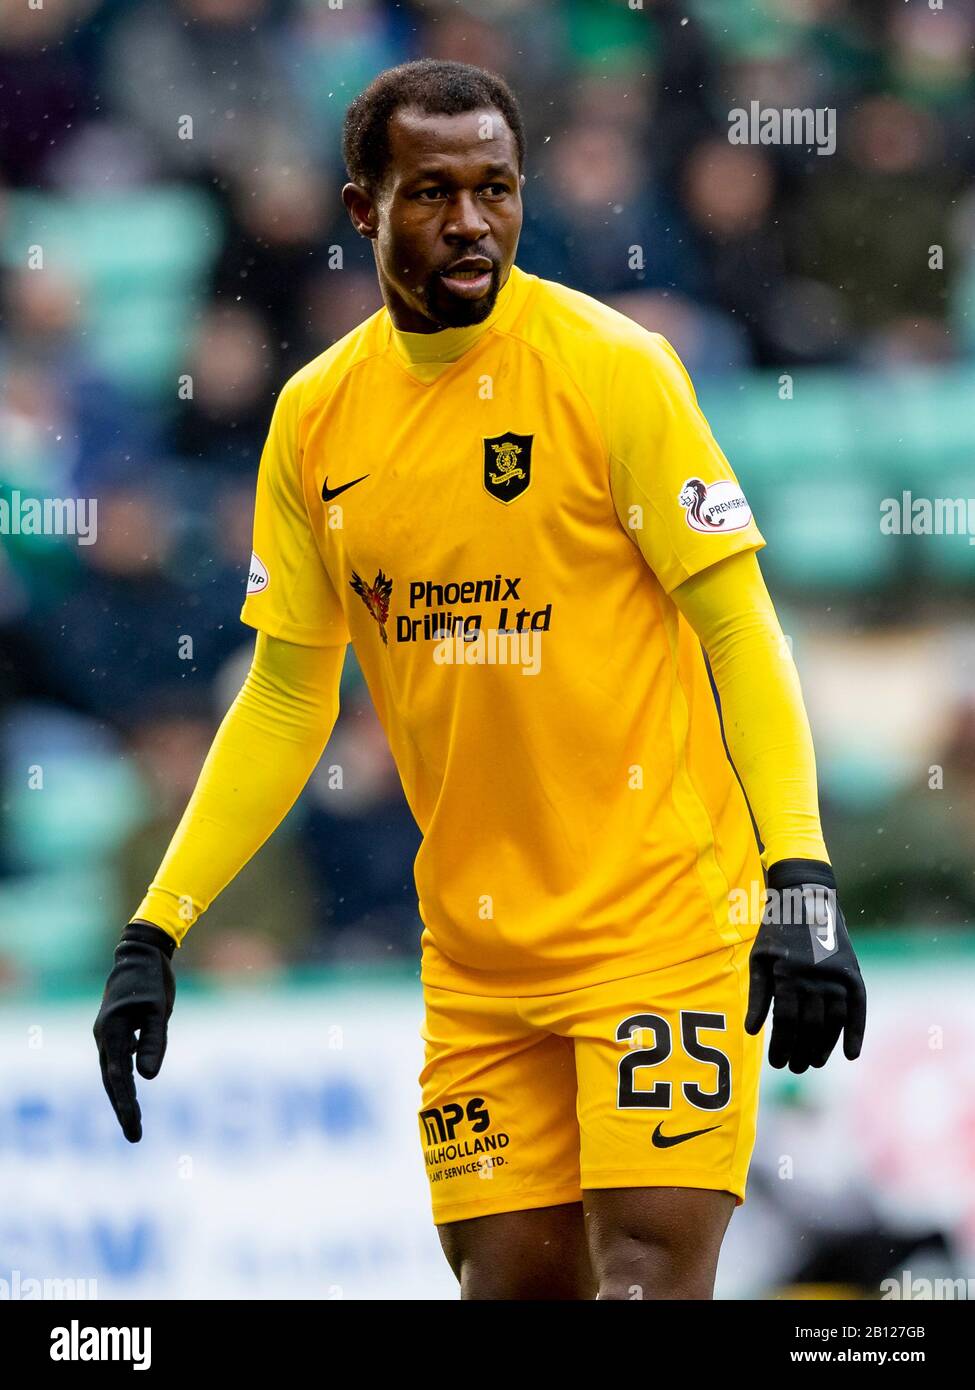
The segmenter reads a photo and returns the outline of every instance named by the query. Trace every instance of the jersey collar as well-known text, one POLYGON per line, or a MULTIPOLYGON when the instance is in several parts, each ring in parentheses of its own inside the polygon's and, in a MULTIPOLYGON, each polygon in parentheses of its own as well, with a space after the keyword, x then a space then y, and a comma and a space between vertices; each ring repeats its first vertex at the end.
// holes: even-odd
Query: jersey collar
POLYGON ((407 369, 417 368, 424 374, 426 368, 448 365, 458 360, 467 352, 489 331, 507 321, 510 312, 517 306, 529 284, 535 277, 529 276, 513 265, 489 316, 480 323, 463 328, 447 328, 431 333, 404 332, 395 328, 389 319, 390 339, 393 349, 407 369))

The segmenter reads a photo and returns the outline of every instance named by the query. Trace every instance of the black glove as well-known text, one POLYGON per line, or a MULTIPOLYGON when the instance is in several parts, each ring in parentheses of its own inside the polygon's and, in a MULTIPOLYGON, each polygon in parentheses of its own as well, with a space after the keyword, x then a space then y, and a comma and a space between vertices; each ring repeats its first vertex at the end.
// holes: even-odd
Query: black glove
POLYGON ((836 896, 835 879, 831 867, 820 860, 790 859, 773 864, 767 874, 769 892, 761 925, 750 954, 750 996, 745 1028, 750 1035, 759 1033, 774 998, 773 1028, 769 1047, 769 1064, 780 1069, 787 1064, 794 1073, 824 1066, 843 1031, 845 1056, 851 1061, 859 1056, 865 1027, 866 995, 859 967, 836 896))
POLYGON ((132 1056, 136 1053, 136 1064, 141 1077, 152 1080, 161 1068, 166 1049, 167 1025, 175 1001, 175 982, 170 962, 176 942, 164 930, 142 921, 127 925, 114 954, 115 964, 109 976, 93 1030, 99 1054, 103 1083, 127 1141, 137 1143, 142 1137, 141 1114, 136 1095, 132 1056))

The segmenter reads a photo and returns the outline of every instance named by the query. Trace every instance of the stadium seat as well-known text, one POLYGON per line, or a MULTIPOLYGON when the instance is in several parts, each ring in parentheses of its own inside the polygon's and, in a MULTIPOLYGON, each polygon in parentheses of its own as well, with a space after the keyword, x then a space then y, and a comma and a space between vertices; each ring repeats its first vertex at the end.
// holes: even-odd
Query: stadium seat
POLYGON ((218 206, 199 189, 162 186, 143 191, 128 189, 118 195, 90 194, 62 197, 45 193, 17 192, 10 195, 0 253, 7 268, 25 267, 28 247, 39 244, 44 250, 44 267, 79 282, 86 344, 95 365, 120 385, 149 396, 173 395, 188 332, 193 328, 195 300, 222 242, 222 227, 218 206))

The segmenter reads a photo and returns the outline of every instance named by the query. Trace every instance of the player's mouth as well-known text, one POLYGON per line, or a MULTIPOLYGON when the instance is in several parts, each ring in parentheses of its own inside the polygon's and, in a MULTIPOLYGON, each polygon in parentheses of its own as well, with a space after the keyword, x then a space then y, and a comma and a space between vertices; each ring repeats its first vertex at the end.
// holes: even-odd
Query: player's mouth
POLYGON ((440 272, 441 278, 448 289, 460 298, 469 299, 480 299, 490 288, 493 277, 493 263, 486 258, 472 257, 462 259, 440 272))

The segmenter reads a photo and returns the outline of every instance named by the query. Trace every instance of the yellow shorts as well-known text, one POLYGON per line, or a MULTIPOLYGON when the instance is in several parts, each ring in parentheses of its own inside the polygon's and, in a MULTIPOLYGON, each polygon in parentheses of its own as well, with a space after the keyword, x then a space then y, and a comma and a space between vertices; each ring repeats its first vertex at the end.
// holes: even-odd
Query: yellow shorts
POLYGON ((741 1205, 755 1136, 763 1039, 745 1034, 750 941, 672 967, 556 994, 514 998, 483 997, 426 986, 420 1132, 436 1223, 578 1201, 584 1189, 669 1185, 730 1191, 741 1205))

